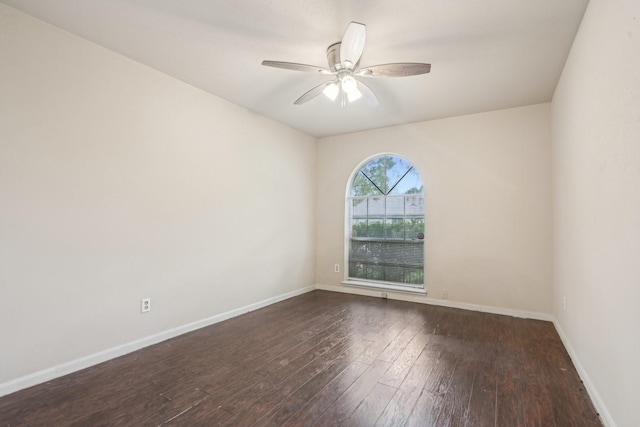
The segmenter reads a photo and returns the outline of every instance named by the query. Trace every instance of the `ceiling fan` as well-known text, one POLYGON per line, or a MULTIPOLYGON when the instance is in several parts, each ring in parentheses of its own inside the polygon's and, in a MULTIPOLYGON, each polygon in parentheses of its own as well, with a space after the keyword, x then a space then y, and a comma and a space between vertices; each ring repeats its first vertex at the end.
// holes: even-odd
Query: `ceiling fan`
POLYGON ((359 64, 364 48, 366 36, 366 25, 352 21, 347 28, 341 41, 330 45, 327 50, 329 69, 310 65, 286 62, 265 60, 261 65, 298 71, 319 73, 334 76, 332 80, 327 81, 313 88, 298 98, 293 104, 301 105, 323 93, 330 99, 334 100, 340 95, 341 105, 363 98, 373 105, 378 103, 377 98, 370 88, 357 78, 362 77, 402 77, 430 73, 431 64, 419 63, 394 63, 377 65, 361 68, 359 64))

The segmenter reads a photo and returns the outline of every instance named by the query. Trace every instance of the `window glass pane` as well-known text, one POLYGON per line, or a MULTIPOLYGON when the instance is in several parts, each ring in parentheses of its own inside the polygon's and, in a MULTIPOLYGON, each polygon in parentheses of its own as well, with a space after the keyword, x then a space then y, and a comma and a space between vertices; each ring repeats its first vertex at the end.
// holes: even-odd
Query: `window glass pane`
POLYGON ((386 174, 386 178, 388 187, 385 192, 388 193, 393 189, 399 185, 399 182, 407 172, 413 166, 408 162, 401 158, 393 156, 386 156, 386 167, 387 165, 386 174))
POLYGON ((404 283, 411 284, 424 284, 424 273, 422 268, 405 268, 404 271, 404 283))
POLYGON ((365 219, 354 219, 352 223, 352 236, 355 237, 367 237, 367 220, 365 219))
POLYGON ((404 273, 404 268, 396 266, 387 266, 385 269, 385 281, 393 282, 402 283, 404 282, 403 278, 404 276, 403 271, 404 273))
POLYGON ((385 238, 390 239, 404 239, 405 235, 404 236, 405 230, 405 223, 404 219, 400 218, 390 218, 392 219, 387 218, 386 221, 385 234, 385 238))
POLYGON ((383 268, 382 266, 374 265, 368 265, 366 270, 366 278, 370 280, 384 280, 384 274, 383 268))
POLYGON ((384 219, 379 218, 377 219, 369 219, 367 223, 367 237, 378 238, 384 238, 384 219))
POLYGON ((413 167, 402 179, 389 193, 393 195, 400 194, 423 194, 423 184, 420 175, 417 170, 413 167))
POLYGON ((350 261, 349 264, 349 277, 356 278, 366 279, 366 272, 364 264, 358 262, 350 261))
POLYGON ((355 217, 366 217, 367 215, 367 199, 353 199, 352 204, 352 215, 355 217))
POLYGON ((385 213, 385 198, 381 197, 377 197, 373 198, 368 198, 368 216, 378 216, 382 217, 385 213))
POLYGON ((424 216, 424 196, 407 196, 405 203, 405 213, 407 216, 411 215, 415 215, 424 216))
POLYGON ((405 263, 404 258, 404 245, 405 245, 403 241, 388 241, 383 244, 383 252, 382 257, 384 263, 403 264, 405 263))
POLYGON ((404 209, 405 197, 386 197, 386 216, 397 216, 402 217, 404 214, 404 209))
POLYGON ((369 259, 368 242, 351 240, 350 257, 350 262, 360 262, 365 261, 369 259))
POLYGON ((378 187, 382 194, 386 194, 387 190, 386 185, 386 157, 380 157, 371 161, 364 166, 361 170, 374 184, 378 187))
POLYGON ((382 242, 368 242, 367 249, 367 261, 370 263, 379 263, 382 259, 383 251, 382 242))
POLYGON ((404 250, 403 259, 405 264, 410 264, 416 266, 420 266, 423 264, 424 254, 424 247, 422 244, 418 244, 406 243, 403 248, 404 250))
POLYGON ((354 180, 351 190, 351 196, 372 196, 379 195, 382 193, 361 173, 363 172, 358 172, 354 180))
POLYGON ((410 219, 405 219, 406 240, 424 240, 424 218, 412 218, 410 219))

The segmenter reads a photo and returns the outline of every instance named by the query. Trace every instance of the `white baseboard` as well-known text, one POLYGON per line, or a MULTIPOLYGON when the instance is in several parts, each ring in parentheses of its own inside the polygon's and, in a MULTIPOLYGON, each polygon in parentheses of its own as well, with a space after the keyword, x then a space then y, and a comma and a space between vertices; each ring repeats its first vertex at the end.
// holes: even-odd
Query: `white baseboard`
POLYGON ((489 306, 446 300, 430 298, 425 295, 410 293, 399 292, 383 289, 376 289, 361 287, 341 286, 317 284, 315 289, 377 297, 381 297, 382 293, 386 293, 388 299, 442 306, 501 315, 538 320, 553 321, 554 317, 550 314, 511 309, 489 306))
POLYGON ((568 338, 561 327, 556 318, 553 322, 557 332, 575 367, 599 415, 602 422, 605 427, 617 427, 611 416, 591 379, 579 359, 568 338))
POLYGON ((309 292, 315 289, 313 285, 270 298, 220 314, 158 333, 141 339, 108 349, 46 369, 28 375, 0 384, 0 397, 10 394, 15 392, 107 361, 181 335, 267 306, 283 300, 309 292))

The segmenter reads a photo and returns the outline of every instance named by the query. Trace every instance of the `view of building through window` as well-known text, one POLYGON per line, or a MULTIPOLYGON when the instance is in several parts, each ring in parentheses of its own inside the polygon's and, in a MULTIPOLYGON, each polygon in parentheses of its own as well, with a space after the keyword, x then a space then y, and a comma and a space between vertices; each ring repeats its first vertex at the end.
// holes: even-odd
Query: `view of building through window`
POLYGON ((377 282, 386 282, 414 287, 424 287, 424 207, 423 184, 420 175, 413 165, 398 156, 384 155, 373 159, 364 165, 354 177, 348 199, 350 220, 348 273, 349 279, 377 282))

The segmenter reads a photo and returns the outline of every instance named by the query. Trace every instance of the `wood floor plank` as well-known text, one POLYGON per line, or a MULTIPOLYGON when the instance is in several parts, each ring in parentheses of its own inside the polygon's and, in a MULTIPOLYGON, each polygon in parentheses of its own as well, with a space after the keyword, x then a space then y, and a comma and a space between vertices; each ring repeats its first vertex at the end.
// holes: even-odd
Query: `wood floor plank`
POLYGON ((476 373, 471 388, 471 394, 469 402, 469 407, 467 419, 465 426, 470 427, 496 427, 496 366, 495 361, 489 363, 480 359, 477 363, 476 373))
POLYGON ((542 360, 539 364, 539 378, 543 379, 552 407, 553 416, 557 426, 576 425, 587 427, 601 426, 600 419, 594 410, 588 394, 572 364, 571 359, 564 348, 560 339, 552 324, 542 325, 545 331, 537 331, 540 344, 545 350, 542 354, 542 360), (574 408, 568 412, 567 407, 574 408))
POLYGON ((258 419, 254 425, 262 427, 278 427, 282 426, 307 404, 308 401, 297 397, 294 395, 290 395, 285 399, 280 401, 276 407, 271 411, 261 418, 258 419))
POLYGON ((325 412, 365 371, 370 366, 360 362, 353 362, 318 393, 314 397, 314 399, 309 401, 284 423, 282 427, 310 426, 314 425, 318 419, 320 419, 325 412))
POLYGON ((319 426, 327 426, 343 424, 376 386, 379 380, 390 366, 389 362, 378 360, 374 360, 366 370, 343 394, 339 396, 315 424, 319 426))
POLYGON ((413 337, 417 335, 418 331, 413 330, 405 328, 391 341, 383 351, 377 358, 377 359, 390 362, 393 362, 413 339, 413 337))
POLYGON ((326 358, 315 358, 291 375, 284 377, 272 376, 267 386, 261 383, 259 388, 250 388, 230 397, 229 401, 223 405, 236 415, 227 422, 228 425, 250 425, 268 414, 284 400, 296 392, 307 383, 322 373, 329 370, 332 365, 341 361, 343 356, 347 356, 351 352, 362 352, 369 344, 364 342, 354 342, 347 340, 333 349, 336 354, 326 358))
POLYGON ((291 380, 276 385, 277 390, 269 397, 275 399, 272 411, 263 418, 259 419, 259 424, 268 423, 264 420, 276 420, 280 423, 301 408, 299 402, 306 402, 310 400, 341 373, 355 358, 371 344, 367 341, 349 339, 342 347, 336 347, 336 353, 327 359, 322 366, 311 363, 303 368, 307 370, 310 375, 301 375, 296 373, 291 380))
POLYGON ((440 413, 443 409, 443 396, 448 392, 457 364, 459 360, 448 353, 439 354, 419 396, 416 401, 405 425, 409 427, 413 426, 436 425, 436 421, 440 413))
POLYGON ((523 363, 520 367, 523 377, 523 382, 525 385, 523 392, 523 406, 524 418, 527 425, 556 427, 557 423, 553 411, 553 401, 549 389, 546 376, 539 375, 546 358, 545 354, 546 343, 543 337, 541 328, 545 326, 542 322, 537 323, 531 322, 518 322, 517 326, 521 333, 525 332, 528 339, 520 341, 519 345, 525 348, 526 354, 523 363), (535 395, 535 399, 528 398, 535 395))
POLYGON ((438 353, 424 350, 412 366, 409 372, 377 421, 375 425, 380 427, 389 426, 397 426, 404 425, 408 419, 410 414, 422 392, 426 380, 430 375, 436 364, 438 353))
POLYGON ((158 425, 301 426, 328 425, 383 426, 493 426, 596 427, 602 425, 588 395, 552 323, 449 308, 322 291, 313 291, 184 335, 40 385, 0 398, 0 426, 64 426, 158 425))
POLYGON ((299 398, 305 400, 310 400, 351 364, 371 343, 368 341, 357 340, 351 344, 342 352, 333 357, 324 369, 296 390, 294 391, 294 395, 299 398))
POLYGON ((523 400, 524 386, 524 374, 521 368, 526 361, 526 349, 522 346, 523 342, 513 318, 506 318, 500 320, 499 331, 499 344, 497 357, 496 390, 496 425, 509 425, 516 427, 525 425, 523 400))
POLYGON ((298 369, 300 364, 304 364, 302 357, 308 357, 309 352, 317 353, 317 348, 326 349, 337 343, 348 338, 350 334, 343 320, 339 320, 310 338, 297 344, 268 361, 263 369, 265 373, 269 374, 283 369, 283 367, 289 366, 289 369, 298 369))
MULTIPOLYGON (((207 427, 222 424, 234 415, 216 403, 210 400, 203 400, 185 409, 181 412, 172 417, 166 418, 162 424, 156 424, 163 426, 174 426, 207 427)), ((128 424, 131 425, 145 425, 143 424, 128 424)))
POLYGON ((397 388, 385 385, 381 383, 377 383, 371 391, 357 407, 341 424, 345 426, 373 426, 384 410, 392 397, 396 393, 397 388))
POLYGON ((412 338, 403 351, 394 361, 383 377, 379 382, 392 387, 399 388, 403 381, 426 346, 431 336, 431 335, 419 332, 412 338))
POLYGON ((243 372, 235 372, 217 379, 211 383, 202 385, 201 389, 206 392, 214 403, 221 404, 227 400, 232 395, 239 392, 244 389, 264 380, 265 376, 260 373, 252 370, 247 369, 243 372))
POLYGON ((360 356, 359 360, 364 363, 369 364, 373 363, 398 336, 403 332, 404 328, 402 325, 394 325, 394 326, 375 334, 365 334, 369 339, 373 340, 373 344, 360 356))
POLYGON ((467 424, 469 417, 469 405, 472 388, 476 374, 477 366, 477 362, 461 359, 457 361, 454 373, 450 384, 445 393, 441 394, 439 399, 442 407, 436 418, 434 425, 440 425, 454 427, 462 427, 467 424))

